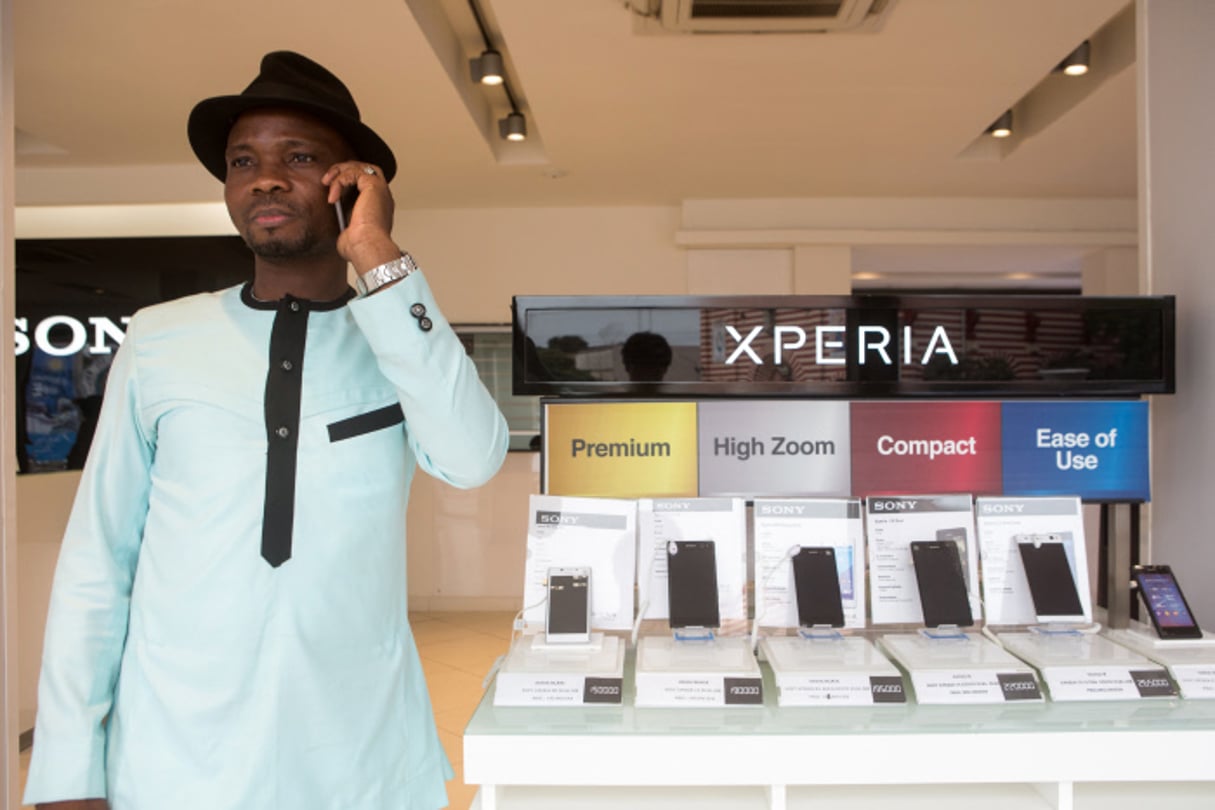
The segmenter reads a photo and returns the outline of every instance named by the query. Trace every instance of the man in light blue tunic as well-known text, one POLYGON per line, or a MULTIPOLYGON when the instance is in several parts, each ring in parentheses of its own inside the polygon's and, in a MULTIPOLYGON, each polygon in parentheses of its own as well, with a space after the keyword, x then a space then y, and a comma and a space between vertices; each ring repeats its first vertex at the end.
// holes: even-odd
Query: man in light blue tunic
POLYGON ((234 225, 256 255, 253 283, 151 307, 135 314, 110 373, 102 414, 65 536, 53 587, 39 690, 38 718, 25 800, 41 807, 128 810, 428 810, 446 805, 444 781, 453 775, 438 739, 406 608, 405 505, 415 466, 460 488, 479 486, 498 470, 508 445, 506 423, 412 260, 391 240, 393 152, 366 124, 345 86, 327 70, 298 54, 277 51, 264 57, 258 77, 239 95, 203 100, 191 114, 188 136, 199 159, 223 184, 234 225), (341 233, 333 205, 357 189, 341 233), (347 286, 347 262, 357 274, 358 297, 347 286))

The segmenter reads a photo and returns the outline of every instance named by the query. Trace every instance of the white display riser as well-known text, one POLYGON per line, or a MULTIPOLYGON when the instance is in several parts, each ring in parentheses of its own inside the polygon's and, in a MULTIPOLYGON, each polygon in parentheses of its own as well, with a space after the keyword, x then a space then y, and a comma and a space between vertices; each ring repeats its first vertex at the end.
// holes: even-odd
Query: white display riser
MULTIPOLYGON (((973 810, 1045 810, 1058 807, 1057 797, 1050 792, 1058 787, 1007 783, 975 785, 969 784, 789 787, 785 792, 787 810, 973 810)), ((755 787, 613 787, 599 788, 499 786, 493 803, 485 799, 490 789, 482 788, 470 806, 471 810, 618 810, 768 810, 771 804, 767 789, 755 787)), ((1215 805, 1215 784, 1198 782, 1172 783, 1109 783, 1076 784, 1071 792, 1073 810, 1208 810, 1215 805)))
POLYGON ((467 783, 480 786, 479 810, 562 807, 715 808, 785 810, 810 807, 883 808, 1020 807, 1110 810, 1093 796, 1130 795, 1150 782, 1151 809, 1215 807, 1215 773, 1209 753, 1215 750, 1215 703, 1179 700, 1054 704, 808 708, 777 706, 770 671, 765 667, 765 705, 747 712, 730 709, 652 709, 635 707, 626 693, 624 706, 576 709, 506 709, 492 706, 492 694, 479 705, 464 734, 463 776, 467 783), (981 802, 953 804, 936 799, 949 784, 981 802), (816 800, 816 796, 844 797, 840 804, 816 800), (727 795, 740 797, 738 803, 713 803, 727 795), (923 805, 908 803, 915 796, 926 797, 923 805))

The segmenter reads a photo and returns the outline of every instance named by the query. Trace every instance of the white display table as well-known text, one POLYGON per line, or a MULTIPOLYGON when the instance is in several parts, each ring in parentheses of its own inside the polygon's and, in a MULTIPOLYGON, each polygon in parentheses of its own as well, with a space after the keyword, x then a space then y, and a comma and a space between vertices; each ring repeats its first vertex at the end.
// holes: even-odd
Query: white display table
POLYGON ((620 807, 646 808, 728 807, 733 810, 829 807, 971 807, 1142 808, 1145 795, 1153 809, 1215 807, 1215 775, 1210 752, 1215 750, 1215 702, 1179 700, 1098 703, 808 708, 777 706, 771 672, 765 667, 764 707, 752 710, 638 708, 633 705, 631 659, 626 664, 624 705, 549 709, 494 707, 491 689, 472 717, 465 732, 463 769, 466 782, 482 786, 474 806, 482 810, 620 807))

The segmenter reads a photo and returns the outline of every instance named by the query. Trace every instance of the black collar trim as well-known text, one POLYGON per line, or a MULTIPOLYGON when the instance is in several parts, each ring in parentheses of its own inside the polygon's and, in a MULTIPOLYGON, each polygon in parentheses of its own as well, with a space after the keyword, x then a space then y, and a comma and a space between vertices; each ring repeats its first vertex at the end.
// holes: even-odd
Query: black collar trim
POLYGON ((252 293, 252 282, 247 282, 241 289, 240 296, 243 303, 251 308, 259 310, 277 311, 283 303, 294 301, 298 302, 309 311, 329 311, 339 309, 345 306, 356 294, 353 289, 347 288, 346 292, 338 298, 330 301, 313 301, 305 299, 299 299, 289 295, 278 301, 262 301, 254 297, 252 293))

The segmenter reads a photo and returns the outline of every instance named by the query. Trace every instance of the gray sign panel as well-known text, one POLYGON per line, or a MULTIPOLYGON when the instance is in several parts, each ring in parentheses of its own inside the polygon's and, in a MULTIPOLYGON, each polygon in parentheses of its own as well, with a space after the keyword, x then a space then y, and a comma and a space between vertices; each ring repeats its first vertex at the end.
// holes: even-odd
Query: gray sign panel
POLYGON ((705 496, 848 496, 851 487, 849 406, 847 402, 765 401, 702 402, 698 406, 700 495, 705 496))

